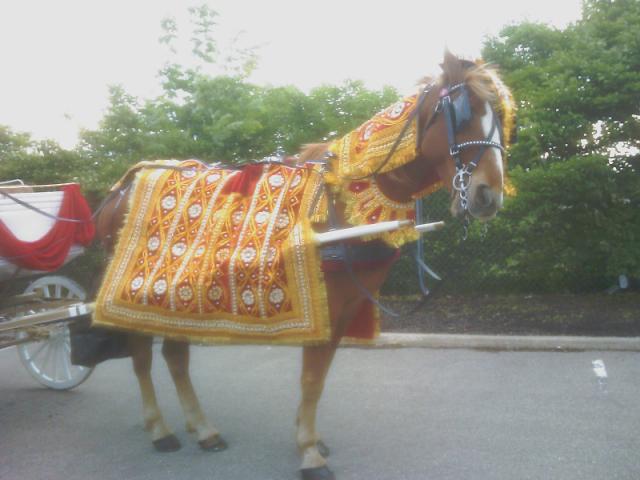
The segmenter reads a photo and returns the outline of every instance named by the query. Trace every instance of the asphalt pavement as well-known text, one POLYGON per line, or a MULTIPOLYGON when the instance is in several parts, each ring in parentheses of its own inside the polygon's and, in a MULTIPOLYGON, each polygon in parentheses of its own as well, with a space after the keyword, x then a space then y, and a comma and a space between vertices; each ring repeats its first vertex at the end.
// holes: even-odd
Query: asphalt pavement
MULTIPOLYGON (((484 351, 460 349, 409 348, 377 349, 341 348, 330 373, 319 414, 319 429, 331 450, 330 465, 339 480, 382 479, 484 480, 557 479, 565 480, 640 479, 640 353, 629 351, 484 351)), ((204 408, 229 443, 231 449, 220 453, 203 453, 186 431, 176 394, 161 356, 156 356, 154 375, 164 416, 184 445, 180 452, 155 454, 143 429, 138 389, 128 358, 101 364, 86 382, 71 392, 54 392, 36 384, 21 365, 13 348, 0 351, 0 479, 7 480, 163 480, 167 479, 280 480, 297 479, 298 460, 294 445, 294 418, 299 396, 300 348, 255 346, 236 347, 193 347, 192 368, 194 381, 204 408)))

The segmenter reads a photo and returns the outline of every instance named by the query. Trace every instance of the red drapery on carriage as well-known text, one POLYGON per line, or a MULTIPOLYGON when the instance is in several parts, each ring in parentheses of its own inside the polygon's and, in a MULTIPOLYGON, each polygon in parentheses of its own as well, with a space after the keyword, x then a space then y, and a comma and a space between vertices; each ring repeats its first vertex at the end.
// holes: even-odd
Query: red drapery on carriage
POLYGON ((88 245, 94 237, 95 229, 91 217, 91 211, 77 184, 72 184, 62 187, 63 197, 58 217, 59 218, 48 232, 38 240, 31 242, 20 241, 9 228, 0 219, 0 256, 21 267, 32 270, 49 271, 55 270, 62 266, 73 244, 88 245), (63 219, 74 219, 80 222, 70 222, 63 219))

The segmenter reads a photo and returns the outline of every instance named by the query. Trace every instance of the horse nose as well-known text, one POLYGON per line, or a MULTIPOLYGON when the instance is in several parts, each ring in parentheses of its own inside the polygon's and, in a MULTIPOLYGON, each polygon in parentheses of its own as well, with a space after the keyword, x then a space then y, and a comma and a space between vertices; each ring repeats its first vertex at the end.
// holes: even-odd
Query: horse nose
POLYGON ((483 208, 488 208, 492 206, 495 202, 495 198, 491 189, 488 185, 480 185, 476 191, 475 201, 478 207, 483 208))
POLYGON ((491 217, 496 213, 499 207, 499 200, 498 196, 489 185, 483 184, 477 186, 470 207, 470 213, 477 217, 491 217))

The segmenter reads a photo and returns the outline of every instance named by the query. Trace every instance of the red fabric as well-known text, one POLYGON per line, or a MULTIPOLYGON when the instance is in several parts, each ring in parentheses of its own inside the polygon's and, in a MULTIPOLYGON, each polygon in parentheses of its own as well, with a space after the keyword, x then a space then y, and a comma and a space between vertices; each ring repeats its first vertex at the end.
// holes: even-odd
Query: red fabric
POLYGON ((95 228, 91 218, 91 211, 77 184, 72 184, 61 188, 64 193, 58 217, 80 219, 82 223, 69 222, 60 220, 56 222, 48 233, 38 240, 31 242, 24 242, 16 238, 0 219, 0 256, 21 267, 33 270, 53 271, 62 266, 73 244, 88 245, 93 239, 95 232, 95 228))
POLYGON ((253 193, 260 178, 263 172, 263 165, 259 164, 249 165, 242 168, 240 172, 234 175, 224 187, 222 193, 225 194, 238 193, 243 196, 248 196, 253 193))

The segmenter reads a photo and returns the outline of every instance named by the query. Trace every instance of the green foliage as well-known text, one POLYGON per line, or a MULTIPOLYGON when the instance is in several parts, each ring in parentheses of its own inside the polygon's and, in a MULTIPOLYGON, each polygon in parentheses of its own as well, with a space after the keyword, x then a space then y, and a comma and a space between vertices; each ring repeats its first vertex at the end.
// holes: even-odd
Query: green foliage
POLYGON ((210 77, 191 71, 172 68, 165 71, 164 88, 165 94, 156 99, 143 102, 129 95, 121 87, 112 87, 109 108, 97 131, 83 131, 81 149, 83 154, 99 162, 105 188, 114 182, 131 165, 142 159, 171 158, 198 158, 205 161, 237 162, 261 158, 279 151, 294 153, 305 143, 321 141, 347 132, 396 99, 397 93, 388 87, 378 92, 368 90, 359 82, 348 82, 341 86, 321 87, 306 95, 295 87, 263 87, 251 84, 240 78, 224 76, 210 77))
POLYGON ((607 158, 595 156, 576 157, 549 166, 528 171, 519 168, 513 172, 513 180, 518 190, 518 195, 509 199, 503 212, 490 229, 484 243, 501 246, 501 261, 485 266, 492 282, 501 284, 502 288, 535 291, 590 291, 603 289, 611 285, 619 274, 623 273, 633 277, 640 277, 640 178, 634 170, 621 163, 611 163, 607 158))
POLYGON ((27 183, 37 183, 44 184, 85 180, 90 170, 88 160, 77 152, 64 149, 55 142, 50 140, 42 141, 33 141, 29 134, 13 132, 9 127, 0 126, 0 179, 4 180, 19 179, 27 183))
POLYGON ((583 9, 583 19, 562 31, 544 25, 525 23, 504 28, 499 37, 488 40, 482 52, 487 60, 500 66, 507 84, 512 88, 518 103, 518 142, 512 149, 511 156, 513 165, 532 166, 549 161, 560 161, 576 155, 597 153, 607 155, 612 147, 624 152, 631 146, 640 147, 640 35, 640 3, 636 0, 586 0, 583 9))
MULTIPOLYGON (((586 157, 576 157, 544 167, 527 170, 518 167, 512 171, 512 180, 518 191, 517 195, 506 199, 504 210, 486 227, 476 222, 472 223, 467 240, 462 239, 462 225, 460 221, 448 220, 445 230, 425 236, 426 262, 445 279, 438 287, 453 293, 468 292, 578 292, 601 291, 614 284, 619 274, 640 279, 640 177, 629 164, 594 155, 586 157)), ((386 288, 386 293, 407 293, 416 291, 415 269, 410 258, 405 255, 386 288)), ((450 197, 442 190, 425 200, 427 221, 435 221, 446 217, 450 197)))
POLYGON ((13 131, 7 126, 0 125, 0 158, 4 159, 14 155, 19 155, 31 146, 31 142, 30 135, 23 133, 18 133, 13 131))
POLYGON ((205 4, 195 7, 190 7, 189 12, 192 17, 192 22, 194 26, 191 41, 193 46, 192 53, 197 57, 208 63, 213 62, 218 53, 216 42, 213 36, 213 30, 217 23, 214 19, 219 15, 212 8, 205 4))
MULTIPOLYGON (((189 49, 193 59, 191 67, 187 68, 171 62, 167 63, 167 68, 182 70, 188 72, 216 76, 221 74, 246 79, 255 68, 258 60, 257 47, 243 45, 243 33, 238 34, 223 45, 218 37, 218 13, 205 3, 201 5, 188 8, 190 18, 189 49)), ((166 17, 161 22, 162 34, 159 39, 160 43, 166 45, 171 55, 177 55, 181 49, 181 43, 180 26, 174 17, 166 17)))

